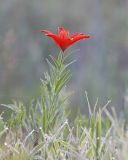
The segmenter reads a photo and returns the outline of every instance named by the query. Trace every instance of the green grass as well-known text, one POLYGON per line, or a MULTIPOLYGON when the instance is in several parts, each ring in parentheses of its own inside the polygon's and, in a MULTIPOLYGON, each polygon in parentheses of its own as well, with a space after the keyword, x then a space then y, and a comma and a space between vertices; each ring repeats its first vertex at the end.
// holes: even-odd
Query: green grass
POLYGON ((2 105, 13 113, 11 115, 7 120, 3 120, 3 114, 1 114, 0 119, 0 160, 121 160, 128 160, 128 134, 126 128, 124 131, 124 124, 119 122, 113 109, 111 113, 107 111, 107 107, 110 102, 109 100, 106 105, 99 109, 98 99, 94 107, 90 105, 87 94, 85 91, 86 99, 88 104, 89 112, 89 118, 81 114, 77 114, 77 117, 73 120, 69 122, 69 118, 72 113, 70 110, 70 105, 68 101, 70 97, 70 93, 66 92, 66 87, 71 77, 69 66, 74 62, 68 63, 67 62, 68 55, 64 55, 60 53, 56 59, 51 56, 47 62, 49 66, 49 70, 44 75, 44 79, 41 80, 40 97, 36 100, 31 101, 29 106, 25 106, 20 102, 15 102, 12 104, 6 105, 2 105), (102 116, 104 112, 106 116, 102 116), (90 108, 94 108, 93 110, 90 108))

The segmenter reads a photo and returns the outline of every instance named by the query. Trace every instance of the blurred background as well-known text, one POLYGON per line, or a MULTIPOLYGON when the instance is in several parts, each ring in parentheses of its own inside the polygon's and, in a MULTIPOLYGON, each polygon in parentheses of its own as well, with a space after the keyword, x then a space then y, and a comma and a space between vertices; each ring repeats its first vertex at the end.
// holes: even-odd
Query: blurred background
POLYGON ((71 31, 71 33, 80 32, 91 35, 92 38, 79 42, 69 49, 69 51, 75 51, 71 59, 77 59, 77 62, 72 65, 71 69, 73 74, 72 79, 69 85, 69 90, 74 91, 73 98, 71 99, 72 103, 72 107, 77 108, 75 109, 81 108, 82 111, 87 111, 87 106, 85 96, 85 89, 88 93, 90 102, 93 106, 98 97, 101 105, 105 104, 108 100, 112 101, 111 105, 115 106, 118 113, 127 109, 128 107, 128 0, 76 0, 0 0, 0 103, 8 103, 13 99, 25 102, 29 101, 30 99, 38 97, 40 86, 40 78, 43 77, 43 72, 47 70, 47 65, 45 60, 49 54, 56 55, 58 54, 59 50, 53 42, 50 39, 45 37, 42 33, 39 32, 40 29, 47 29, 53 32, 56 32, 58 26, 63 26, 71 31))

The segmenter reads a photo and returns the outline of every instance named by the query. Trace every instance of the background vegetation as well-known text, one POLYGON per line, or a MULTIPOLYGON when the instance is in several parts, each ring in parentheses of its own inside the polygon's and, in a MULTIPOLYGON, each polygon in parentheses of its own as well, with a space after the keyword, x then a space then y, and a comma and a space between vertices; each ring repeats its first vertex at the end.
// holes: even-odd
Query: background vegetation
POLYGON ((72 56, 78 61, 72 67, 73 76, 71 81, 69 90, 74 90, 75 93, 72 99, 74 108, 80 108, 77 106, 81 106, 82 111, 87 110, 87 106, 84 101, 83 96, 84 91, 87 90, 92 104, 94 103, 96 98, 99 97, 102 106, 108 99, 112 99, 112 105, 116 106, 116 110, 121 111, 128 107, 127 103, 128 69, 128 34, 127 30, 128 26, 128 11, 127 13, 128 4, 128 0, 101 0, 103 1, 95 0, 96 1, 90 0, 64 0, 66 1, 58 0, 35 0, 37 1, 29 0, 1 0, 0 3, 0 100, 2 104, 13 99, 26 101, 38 95, 39 93, 39 80, 43 73, 47 67, 45 59, 49 54, 55 55, 59 52, 57 47, 48 39, 38 32, 41 29, 48 29, 55 32, 57 27, 62 25, 72 32, 80 31, 91 35, 92 38, 77 44, 72 48, 68 49, 71 51, 75 51, 75 49, 81 49, 73 53, 72 56))

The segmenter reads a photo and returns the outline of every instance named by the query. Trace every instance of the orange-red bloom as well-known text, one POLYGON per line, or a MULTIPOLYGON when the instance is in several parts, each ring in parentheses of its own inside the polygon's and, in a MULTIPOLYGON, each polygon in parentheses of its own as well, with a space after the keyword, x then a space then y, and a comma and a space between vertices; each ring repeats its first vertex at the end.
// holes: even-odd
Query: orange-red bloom
POLYGON ((63 52, 64 52, 64 50, 76 42, 82 39, 90 38, 90 36, 88 35, 84 35, 86 34, 80 33, 78 32, 71 35, 70 36, 69 31, 65 30, 64 27, 58 27, 58 34, 55 34, 47 30, 41 30, 41 32, 44 32, 46 36, 47 36, 53 39, 56 44, 60 47, 63 52))

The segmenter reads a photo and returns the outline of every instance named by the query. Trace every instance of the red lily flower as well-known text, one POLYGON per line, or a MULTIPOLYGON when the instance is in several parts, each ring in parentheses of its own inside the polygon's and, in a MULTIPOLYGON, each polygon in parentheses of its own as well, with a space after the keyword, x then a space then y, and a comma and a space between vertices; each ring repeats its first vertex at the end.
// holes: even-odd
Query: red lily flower
POLYGON ((45 35, 53 39, 54 42, 60 47, 63 52, 64 52, 64 50, 76 42, 83 39, 90 38, 90 36, 88 35, 84 35, 86 34, 80 33, 78 32, 71 35, 69 35, 69 31, 65 30, 64 27, 58 27, 58 34, 55 34, 47 30, 41 30, 41 32, 45 33, 45 35))

